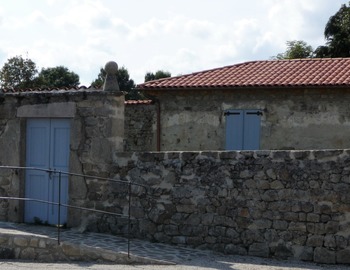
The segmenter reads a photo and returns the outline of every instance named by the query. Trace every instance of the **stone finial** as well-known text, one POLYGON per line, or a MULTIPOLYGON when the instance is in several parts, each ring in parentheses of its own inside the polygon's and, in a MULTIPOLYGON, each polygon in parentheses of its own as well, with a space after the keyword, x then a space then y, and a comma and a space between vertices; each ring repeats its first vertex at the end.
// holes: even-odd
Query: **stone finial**
POLYGON ((103 90, 111 92, 120 91, 119 85, 117 79, 118 66, 116 62, 112 61, 108 61, 105 66, 106 76, 105 81, 103 86, 103 90))

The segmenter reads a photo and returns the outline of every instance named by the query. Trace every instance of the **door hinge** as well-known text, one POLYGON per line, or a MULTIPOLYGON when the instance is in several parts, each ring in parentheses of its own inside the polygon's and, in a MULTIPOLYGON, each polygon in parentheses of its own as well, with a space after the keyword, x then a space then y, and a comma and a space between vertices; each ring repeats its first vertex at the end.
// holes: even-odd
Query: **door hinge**
POLYGON ((248 112, 245 114, 252 115, 256 115, 261 116, 264 114, 260 111, 256 111, 258 112, 248 112))
POLYGON ((228 111, 224 113, 224 116, 231 115, 239 115, 242 113, 238 112, 230 112, 228 111))

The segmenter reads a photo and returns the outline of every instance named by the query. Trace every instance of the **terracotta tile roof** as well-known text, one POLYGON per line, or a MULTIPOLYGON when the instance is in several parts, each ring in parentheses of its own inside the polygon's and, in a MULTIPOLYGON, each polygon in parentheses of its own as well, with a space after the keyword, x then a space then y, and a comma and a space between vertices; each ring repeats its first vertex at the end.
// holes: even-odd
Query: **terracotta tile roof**
POLYGON ((82 86, 79 86, 75 87, 69 87, 51 88, 32 88, 16 89, 10 88, 12 89, 0 89, 0 92, 7 93, 11 93, 38 92, 43 92, 62 91, 70 91, 89 90, 102 90, 99 88, 95 88, 91 86, 90 87, 82 86))
POLYGON ((194 73, 180 76, 151 81, 138 85, 139 90, 171 89, 194 88, 231 88, 254 87, 294 87, 317 86, 327 86, 331 87, 340 86, 350 86, 350 58, 326 58, 322 59, 306 59, 284 60, 253 61, 194 73))
MULTIPOLYGON (((98 90, 102 91, 102 89, 100 88, 95 88, 91 86, 88 87, 84 86, 77 86, 79 87, 67 88, 69 87, 55 88, 35 88, 15 89, 0 89, 0 92, 7 93, 16 93, 35 92, 39 92, 46 93, 44 92, 63 91, 81 91, 85 90, 98 91, 98 90)), ((141 105, 143 104, 148 105, 153 104, 153 100, 125 100, 124 103, 126 105, 141 105)))

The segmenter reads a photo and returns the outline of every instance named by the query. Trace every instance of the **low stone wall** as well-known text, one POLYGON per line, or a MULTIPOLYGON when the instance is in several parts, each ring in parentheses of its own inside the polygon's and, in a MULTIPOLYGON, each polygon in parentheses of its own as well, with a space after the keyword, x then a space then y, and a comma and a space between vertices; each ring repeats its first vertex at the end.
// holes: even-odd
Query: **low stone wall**
POLYGON ((0 259, 9 259, 32 260, 43 262, 58 262, 83 261, 90 262, 94 261, 121 264, 169 264, 169 263, 142 257, 131 255, 128 258, 128 254, 124 252, 117 252, 98 247, 93 247, 65 242, 58 244, 57 240, 49 237, 27 234, 14 234, 3 232, 0 227, 0 259))
MULTIPOLYGON (((115 153, 115 166, 111 168, 110 174, 116 179, 130 181, 144 185, 147 189, 133 185, 131 214, 133 218, 131 230, 134 236, 162 242, 215 250, 229 254, 251 255, 265 257, 290 258, 321 263, 350 263, 350 150, 336 150, 332 151, 267 151, 245 152, 172 152, 150 153, 115 153)), ((128 199, 127 186, 122 184, 86 180, 87 200, 71 202, 81 206, 92 206, 126 215, 128 211, 128 199)), ((127 220, 86 213, 80 216, 82 226, 89 230, 117 233, 125 233, 127 229, 127 220)))

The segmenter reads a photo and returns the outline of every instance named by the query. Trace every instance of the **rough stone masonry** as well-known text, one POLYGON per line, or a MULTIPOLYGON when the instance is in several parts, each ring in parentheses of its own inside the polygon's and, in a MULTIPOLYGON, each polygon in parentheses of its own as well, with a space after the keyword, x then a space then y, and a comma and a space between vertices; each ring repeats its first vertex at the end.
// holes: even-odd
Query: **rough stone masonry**
MULTIPOLYGON (((115 153, 114 165, 109 173, 112 178, 140 183, 147 187, 132 186, 132 235, 154 241, 216 250, 228 254, 250 255, 264 257, 290 258, 321 263, 350 263, 350 150, 319 150, 317 151, 265 151, 243 152, 170 152, 148 153, 115 153)), ((123 214, 128 212, 128 195, 126 185, 86 180, 86 201, 71 202, 83 206, 94 205, 98 208, 123 214)), ((122 218, 113 218, 106 215, 84 214, 81 221, 88 230, 117 233, 127 233, 127 221, 122 218)))

